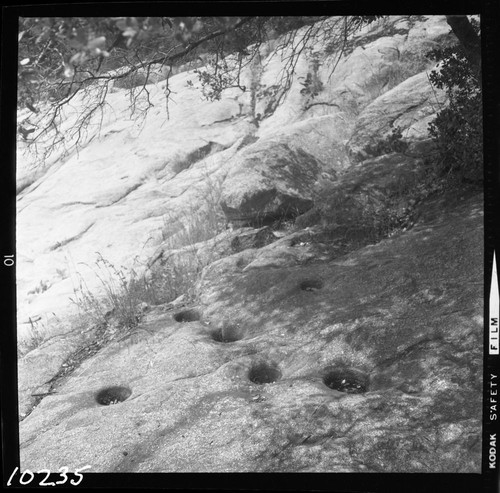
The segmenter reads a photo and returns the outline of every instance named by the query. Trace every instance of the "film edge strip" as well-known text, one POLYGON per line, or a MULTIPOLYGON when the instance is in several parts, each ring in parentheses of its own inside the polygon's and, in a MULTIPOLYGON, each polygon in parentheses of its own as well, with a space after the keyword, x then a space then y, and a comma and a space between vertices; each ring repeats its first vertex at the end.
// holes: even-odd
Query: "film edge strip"
POLYGON ((493 250, 493 260, 491 272, 488 312, 488 333, 485 372, 484 392, 485 418, 483 425, 483 470, 485 491, 500 491, 499 480, 497 450, 498 408, 498 386, 499 382, 498 363, 500 341, 499 335, 500 302, 496 255, 497 251, 493 250))

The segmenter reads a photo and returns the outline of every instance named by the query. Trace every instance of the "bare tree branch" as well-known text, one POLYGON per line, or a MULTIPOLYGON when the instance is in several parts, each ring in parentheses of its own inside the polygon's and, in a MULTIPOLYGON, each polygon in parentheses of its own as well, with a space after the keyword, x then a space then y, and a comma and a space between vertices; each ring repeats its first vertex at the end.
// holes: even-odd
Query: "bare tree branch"
MULTIPOLYGON (((52 65, 59 55, 64 61, 64 45, 59 38, 45 42, 37 59, 37 64, 49 50, 52 54, 39 78, 40 84, 45 84, 45 91, 55 93, 56 100, 50 109, 37 115, 36 132, 25 128, 22 137, 38 155, 39 148, 47 147, 41 158, 46 159, 60 144, 67 146, 66 151, 76 149, 84 143, 87 130, 97 112, 102 110, 111 83, 127 79, 137 73, 139 84, 130 81, 130 108, 132 115, 143 118, 153 105, 147 85, 155 64, 167 68, 165 88, 166 109, 168 118, 168 101, 172 98, 168 80, 173 73, 172 68, 181 60, 192 60, 200 48, 206 49, 207 43, 213 46, 208 50, 214 57, 207 67, 214 73, 198 71, 202 83, 213 84, 213 97, 219 97, 222 90, 232 87, 245 91, 240 78, 243 69, 251 64, 260 54, 260 46, 267 38, 268 28, 276 18, 281 23, 283 18, 247 16, 220 28, 216 24, 207 22, 206 29, 217 28, 186 45, 173 43, 167 44, 167 48, 159 49, 157 44, 152 44, 155 54, 145 61, 148 43, 139 46, 132 54, 126 50, 120 53, 118 69, 111 69, 101 74, 103 57, 99 52, 90 52, 87 45, 83 64, 68 68, 71 79, 57 82, 58 75, 52 65), (81 92, 83 95, 73 127, 61 134, 60 125, 64 121, 62 109, 69 105, 81 92), (229 33, 238 33, 235 37, 225 38, 229 33), (227 53, 234 53, 233 57, 227 57, 227 53), (250 48, 245 47, 254 41, 250 48)), ((307 54, 329 17, 303 18, 303 23, 293 29, 286 31, 276 51, 281 51, 283 64, 277 85, 273 87, 274 94, 265 110, 265 116, 271 115, 283 100, 291 87, 299 58, 307 54)), ((334 21, 321 36, 331 45, 341 43, 334 50, 338 53, 332 74, 343 55, 348 36, 359 27, 360 22, 350 18, 344 21, 344 29, 339 31, 339 23, 334 21)), ((285 26, 298 25, 294 23, 285 26)))

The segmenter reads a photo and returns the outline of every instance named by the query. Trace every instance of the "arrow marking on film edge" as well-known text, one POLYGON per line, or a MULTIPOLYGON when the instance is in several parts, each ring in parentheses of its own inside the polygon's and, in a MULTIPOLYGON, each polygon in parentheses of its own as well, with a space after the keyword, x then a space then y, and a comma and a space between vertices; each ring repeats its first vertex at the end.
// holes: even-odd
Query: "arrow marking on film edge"
POLYGON ((497 272, 495 250, 493 253, 493 262, 489 303, 489 355, 499 355, 499 313, 500 309, 499 296, 499 290, 497 272))

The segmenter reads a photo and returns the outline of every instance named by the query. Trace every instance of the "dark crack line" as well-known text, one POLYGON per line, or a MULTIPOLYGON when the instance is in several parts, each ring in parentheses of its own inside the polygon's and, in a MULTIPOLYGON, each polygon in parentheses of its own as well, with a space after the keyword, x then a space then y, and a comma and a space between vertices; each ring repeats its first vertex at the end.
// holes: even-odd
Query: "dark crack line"
POLYGON ((67 202, 60 204, 61 207, 65 206, 80 205, 95 205, 95 202, 76 201, 72 201, 74 202, 67 202))
POLYGON ((105 204, 100 204, 96 205, 96 208, 100 208, 107 207, 113 205, 122 200, 142 185, 142 182, 136 184, 132 186, 128 189, 120 196, 109 203, 105 204))
POLYGON ((50 247, 49 246, 49 251, 52 251, 64 246, 73 241, 75 241, 81 238, 95 223, 96 222, 92 222, 88 227, 76 235, 56 243, 50 247))
POLYGON ((339 109, 341 109, 339 105, 334 103, 324 102, 316 102, 305 106, 304 109, 304 111, 306 111, 314 106, 323 105, 327 106, 336 107, 339 109))
POLYGON ((225 119, 214 121, 208 124, 202 124, 201 127, 210 127, 210 126, 218 124, 232 121, 236 119, 238 117, 233 115, 233 116, 230 117, 225 119))

